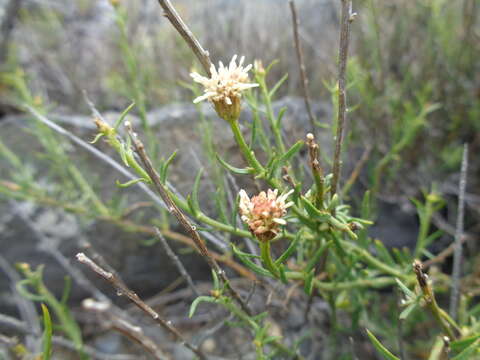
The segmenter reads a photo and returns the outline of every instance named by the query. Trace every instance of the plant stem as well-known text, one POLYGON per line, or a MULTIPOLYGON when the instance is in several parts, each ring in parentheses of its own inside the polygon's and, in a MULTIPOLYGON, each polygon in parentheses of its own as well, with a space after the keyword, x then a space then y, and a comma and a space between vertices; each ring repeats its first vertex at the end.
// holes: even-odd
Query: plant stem
POLYGON ((333 170, 333 176, 331 188, 331 192, 332 196, 336 193, 341 171, 341 149, 343 141, 343 136, 347 110, 346 99, 346 73, 350 31, 350 23, 354 20, 354 15, 352 12, 352 4, 351 0, 341 0, 342 4, 341 15, 342 13, 340 40, 339 55, 338 88, 338 116, 335 148, 333 170))
POLYGON ((256 158, 254 152, 250 149, 245 140, 240 130, 238 120, 236 121, 229 121, 230 125, 236 141, 249 166, 253 168, 258 175, 261 175, 266 171, 256 158))
POLYGON ((270 241, 266 240, 268 241, 260 241, 261 257, 263 262, 265 266, 274 276, 278 278, 279 277, 279 273, 278 269, 273 261, 271 256, 270 245, 270 241))

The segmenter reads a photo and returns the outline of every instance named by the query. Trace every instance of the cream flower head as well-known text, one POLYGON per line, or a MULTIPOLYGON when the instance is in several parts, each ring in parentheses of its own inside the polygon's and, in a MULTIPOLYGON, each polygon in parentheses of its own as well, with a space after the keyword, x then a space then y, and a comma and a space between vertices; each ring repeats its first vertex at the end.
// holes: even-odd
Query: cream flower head
POLYGON ((269 189, 266 194, 264 191, 250 199, 246 192, 242 189, 239 193, 240 198, 239 207, 241 218, 248 226, 250 230, 259 240, 264 241, 270 240, 276 236, 280 225, 286 225, 286 222, 283 218, 286 214, 288 207, 292 206, 293 202, 286 202, 287 197, 294 191, 292 190, 282 195, 278 196, 278 189, 272 190, 269 189))
POLYGON ((237 56, 235 54, 226 68, 221 61, 219 62, 218 71, 212 63, 210 70, 211 74, 210 78, 205 77, 193 71, 190 75, 194 81, 204 86, 204 94, 196 98, 193 102, 196 103, 206 100, 212 102, 219 116, 228 121, 233 121, 238 119, 240 113, 241 105, 240 107, 241 92, 259 85, 255 83, 249 83, 248 72, 252 67, 251 63, 243 68, 244 56, 241 57, 238 66, 236 62, 237 56))

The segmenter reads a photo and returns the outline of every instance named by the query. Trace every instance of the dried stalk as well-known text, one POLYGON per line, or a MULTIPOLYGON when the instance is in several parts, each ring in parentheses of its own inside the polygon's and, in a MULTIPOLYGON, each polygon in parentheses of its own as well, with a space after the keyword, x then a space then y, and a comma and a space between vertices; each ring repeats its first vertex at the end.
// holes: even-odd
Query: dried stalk
POLYGON ((155 227, 155 231, 156 235, 163 247, 166 253, 175 265, 180 273, 182 277, 187 283, 196 297, 200 297, 200 294, 195 286, 191 277, 187 271, 182 263, 174 252, 169 245, 167 241, 158 228, 155 227))
POLYGON ((312 170, 312 174, 315 182, 316 187, 315 206, 319 209, 323 209, 324 187, 324 181, 323 170, 318 160, 319 154, 319 145, 315 142, 315 138, 313 134, 309 133, 306 137, 307 138, 306 143, 308 147, 309 153, 309 164, 312 170))
POLYGON ((419 285, 423 295, 423 299, 426 305, 429 309, 435 319, 442 329, 445 335, 451 340, 456 339, 456 334, 461 334, 461 331, 458 327, 445 311, 439 307, 436 301, 434 292, 427 275, 423 271, 423 264, 419 260, 415 260, 413 264, 413 269, 416 275, 418 284, 419 285))
POLYGON ((131 290, 120 280, 112 273, 105 270, 88 257, 83 253, 78 253, 76 256, 77 260, 88 267, 94 272, 107 281, 117 290, 119 294, 123 294, 139 308, 153 319, 157 323, 172 335, 194 353, 202 360, 206 360, 207 358, 201 350, 186 340, 180 332, 167 321, 160 317, 160 315, 152 308, 143 301, 136 293, 131 290))
POLYGON ((464 229, 465 198, 467 178, 468 162, 468 145, 464 144, 463 156, 462 160, 459 187, 458 209, 454 245, 454 254, 452 276, 452 283, 449 312, 453 319, 457 318, 458 305, 460 288, 460 278, 462 270, 462 251, 463 253, 462 241, 464 229))
POLYGON ((212 63, 209 56, 209 52, 204 49, 185 23, 179 15, 169 0, 157 0, 164 11, 164 15, 170 22, 182 37, 192 50, 202 65, 205 71, 210 78, 211 75, 210 68, 212 63))
POLYGON ((309 80, 306 74, 306 70, 303 51, 300 41, 299 36, 299 23, 295 4, 294 0, 289 0, 289 4, 291 12, 292 18, 293 35, 296 52, 301 80, 305 104, 311 127, 312 132, 316 137, 315 117, 311 108, 310 94, 308 86, 309 84, 309 80))
POLYGON ((111 309, 111 302, 99 302, 92 299, 85 299, 82 303, 83 308, 90 311, 94 311, 97 315, 98 319, 101 324, 106 324, 129 339, 137 343, 149 353, 157 360, 167 360, 168 358, 160 348, 155 343, 151 338, 145 335, 141 327, 133 325, 125 319, 116 315, 111 309))
POLYGON ((252 313, 248 306, 243 300, 236 290, 231 287, 229 280, 224 272, 210 253, 207 248, 204 242, 197 231, 196 226, 192 225, 186 217, 171 198, 166 188, 162 183, 159 176, 146 152, 143 144, 134 133, 130 123, 126 122, 127 131, 131 139, 136 152, 138 155, 143 165, 145 170, 149 176, 155 189, 166 205, 169 212, 176 217, 179 222, 186 231, 195 244, 197 248, 210 267, 219 277, 223 282, 230 294, 240 305, 247 314, 251 315, 252 313))
POLYGON ((339 55, 338 78, 338 114, 335 149, 334 153, 333 176, 331 188, 331 192, 332 196, 336 193, 341 171, 341 151, 343 140, 343 136, 346 119, 347 108, 346 101, 346 71, 348 56, 348 52, 350 32, 350 25, 357 14, 352 12, 352 0, 342 0, 341 21, 339 55))

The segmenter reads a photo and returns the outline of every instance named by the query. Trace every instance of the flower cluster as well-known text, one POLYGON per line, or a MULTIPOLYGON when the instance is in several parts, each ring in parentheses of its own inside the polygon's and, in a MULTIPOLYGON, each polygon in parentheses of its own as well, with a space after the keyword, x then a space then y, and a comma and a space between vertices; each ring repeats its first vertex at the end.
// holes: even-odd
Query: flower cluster
POLYGON ((222 62, 219 62, 218 71, 212 63, 210 70, 211 74, 210 78, 205 77, 193 72, 190 75, 194 81, 199 83, 204 86, 204 94, 196 98, 193 102, 197 103, 204 100, 209 100, 214 105, 215 109, 220 117, 228 121, 233 121, 237 120, 240 114, 241 104, 241 92, 250 88, 257 87, 257 83, 249 83, 248 72, 252 67, 252 64, 243 67, 244 57, 242 56, 238 64, 236 63, 237 55, 234 55, 227 68, 222 62))
POLYGON ((288 207, 292 206, 293 202, 286 203, 286 198, 294 191, 292 190, 282 195, 278 196, 278 189, 272 190, 269 189, 266 194, 264 191, 250 199, 244 190, 239 191, 240 199, 239 207, 241 218, 248 226, 250 230, 259 240, 264 241, 270 240, 276 236, 280 225, 286 225, 286 222, 283 218, 287 211, 288 207))

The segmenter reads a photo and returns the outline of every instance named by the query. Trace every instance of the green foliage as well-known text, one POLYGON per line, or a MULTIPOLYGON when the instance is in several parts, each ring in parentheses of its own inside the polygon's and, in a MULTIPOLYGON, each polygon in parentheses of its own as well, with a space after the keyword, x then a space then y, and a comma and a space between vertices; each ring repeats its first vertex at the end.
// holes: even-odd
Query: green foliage
POLYGON ((45 285, 43 281, 43 266, 39 266, 35 271, 31 270, 29 264, 18 264, 17 268, 25 278, 16 284, 17 291, 25 298, 35 302, 41 302, 44 319, 43 352, 44 359, 48 359, 51 350, 52 323, 47 305, 51 309, 58 323, 55 327, 62 332, 72 341, 82 360, 89 359, 89 357, 83 350, 83 342, 80 328, 74 318, 71 314, 66 301, 68 297, 69 286, 69 279, 65 283, 66 285, 64 294, 61 301, 57 300, 45 285))

